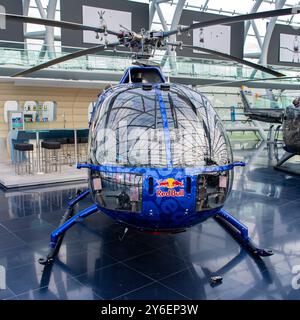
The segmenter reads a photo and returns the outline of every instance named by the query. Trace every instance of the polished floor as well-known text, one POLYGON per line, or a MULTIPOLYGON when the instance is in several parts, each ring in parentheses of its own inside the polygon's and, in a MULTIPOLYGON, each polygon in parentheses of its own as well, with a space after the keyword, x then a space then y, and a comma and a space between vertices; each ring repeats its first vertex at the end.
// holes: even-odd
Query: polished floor
MULTIPOLYGON (((67 199, 75 194, 77 189, 82 189, 84 185, 69 185, 5 192, 0 191, 0 264, 6 268, 6 289, 0 290, 0 299, 203 299, 300 299, 300 289, 297 290, 297 274, 300 270, 300 178, 273 170, 273 152, 264 145, 249 143, 234 143, 235 160, 245 160, 248 164, 245 168, 237 168, 232 192, 225 208, 247 225, 254 240, 262 247, 272 248, 275 253, 272 257, 254 260, 237 244, 229 234, 212 219, 181 234, 169 236, 154 236, 129 231, 123 241, 118 240, 124 229, 100 213, 90 217, 70 230, 64 240, 59 258, 51 268, 45 268, 37 263, 37 259, 45 253, 48 246, 49 234, 58 223, 63 213, 67 199), (213 287, 209 284, 211 275, 219 275, 223 277, 223 283, 213 287)), ((89 199, 81 207, 88 205, 89 199)))

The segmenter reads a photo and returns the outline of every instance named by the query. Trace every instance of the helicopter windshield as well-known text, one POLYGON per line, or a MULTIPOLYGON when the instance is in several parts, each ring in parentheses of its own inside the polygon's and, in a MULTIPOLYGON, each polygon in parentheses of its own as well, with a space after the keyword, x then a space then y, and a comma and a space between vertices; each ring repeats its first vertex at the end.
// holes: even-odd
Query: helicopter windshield
POLYGON ((165 167, 170 164, 175 167, 198 167, 214 165, 223 165, 232 161, 231 151, 222 124, 208 100, 199 93, 186 87, 173 85, 167 91, 159 90, 145 90, 141 87, 116 88, 104 101, 94 118, 95 120, 91 128, 91 161, 96 164, 104 165, 137 167, 165 167))
POLYGON ((166 166, 166 153, 161 116, 158 103, 155 95, 146 94, 142 90, 137 88, 112 95, 109 99, 105 100, 99 111, 99 116, 92 135, 92 152, 91 157, 94 162, 104 165, 141 166, 166 166))
POLYGON ((174 90, 170 92, 162 92, 162 95, 168 118, 168 123, 171 139, 171 149, 173 166, 178 167, 185 167, 217 165, 223 165, 232 161, 231 152, 222 123, 207 99, 199 93, 182 86, 174 86, 174 90))

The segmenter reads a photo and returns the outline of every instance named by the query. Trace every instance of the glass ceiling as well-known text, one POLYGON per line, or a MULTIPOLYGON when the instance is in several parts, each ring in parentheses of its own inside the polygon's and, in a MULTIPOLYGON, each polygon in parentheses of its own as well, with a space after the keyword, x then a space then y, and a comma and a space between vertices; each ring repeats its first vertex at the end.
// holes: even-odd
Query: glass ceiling
MULTIPOLYGON (((227 15, 233 15, 249 13, 256 0, 195 0, 186 0, 185 9, 190 10, 203 11, 211 13, 227 15)), ((250 27, 244 49, 245 54, 250 53, 256 53, 261 51, 253 29, 251 25, 250 27)), ((159 3, 169 28, 172 20, 172 19, 178 0, 170 0, 159 3)), ((285 24, 289 24, 297 28, 300 28, 300 14, 295 16, 286 16, 278 18, 277 23, 285 24)), ((266 30, 266 25, 269 19, 263 19, 255 21, 256 25, 263 41, 266 30)), ((264 0, 260 6, 258 11, 266 11, 275 9, 275 0, 264 0)), ((39 12, 34 0, 30 0, 29 16, 39 17, 39 12)), ((154 19, 151 28, 156 29, 163 29, 157 13, 155 13, 154 19)), ((35 50, 42 45, 43 40, 30 39, 27 41, 35 47, 28 47, 35 50)), ((291 6, 300 5, 300 0, 286 0, 284 8, 291 7, 291 6)), ((45 28, 36 25, 28 24, 27 29, 28 32, 35 31, 40 31, 45 28)), ((59 2, 62 0, 58 0, 56 15, 56 19, 60 20, 60 7, 59 2)), ((149 3, 153 0, 126 0, 137 2, 149 3)), ((49 0, 41 0, 42 5, 46 9, 49 0)), ((59 37, 60 35, 60 29, 55 27, 55 35, 59 37)), ((55 45, 59 45, 59 41, 57 41, 55 45)))
MULTIPOLYGON (((246 67, 241 68, 229 62, 224 62, 201 59, 191 61, 188 59, 178 57, 176 62, 177 67, 175 71, 170 69, 168 63, 164 66, 164 71, 168 74, 175 76, 180 75, 199 78, 199 76, 207 78, 215 78, 222 74, 221 79, 227 80, 246 79, 250 77, 250 71, 253 70, 246 67)), ((235 15, 249 13, 257 0, 186 0, 185 5, 185 9, 227 15, 235 15)), ((13 53, 10 48, 3 48, 0 64, 1 67, 9 64, 17 66, 35 65, 39 63, 39 54, 44 40, 27 38, 27 54, 17 51, 13 53), (24 56, 28 57, 24 61, 24 56)), ((112 61, 112 66, 107 67, 107 64, 103 67, 99 57, 91 57, 89 62, 85 62, 86 58, 78 59, 53 68, 72 69, 81 69, 90 68, 95 71, 105 69, 116 70, 120 69, 116 65, 120 64, 122 68, 126 67, 129 62, 128 58, 121 58, 115 57, 112 61)), ((173 0, 165 1, 161 0, 160 6, 169 27, 170 27, 176 6, 179 0, 173 0)), ((245 44, 245 53, 260 53, 260 48, 251 25, 245 44)), ((285 16, 278 19, 276 23, 289 24, 296 28, 300 28, 300 14, 295 16, 285 16)), ((65 48, 61 48, 60 35, 60 28, 54 28, 57 41, 55 41, 55 50, 58 55, 65 54, 65 48)), ((262 41, 266 31, 266 25, 269 19, 255 20, 262 41)), ((266 11, 275 9, 275 0, 263 0, 263 1, 258 11, 266 11)), ((30 6, 28 16, 40 17, 38 8, 35 0, 30 0, 30 6)), ((155 14, 151 29, 159 30, 163 28, 156 12, 155 14)), ((31 24, 27 24, 26 32, 39 31, 45 30, 45 27, 31 24)), ((287 76, 295 76, 299 74, 294 68, 281 68, 287 76)), ((286 0, 284 8, 300 4, 300 0, 286 0)), ((55 19, 60 20, 60 0, 57 3, 55 19)), ((42 7, 46 10, 49 0, 41 0, 42 7)), ((123 0, 137 2, 150 3, 152 0, 123 0)), ((264 78, 269 76, 257 73, 256 78, 264 78)), ((106 64, 109 62, 102 58, 106 64)), ((157 62, 161 62, 159 57, 157 62)), ((280 70, 277 66, 275 70, 280 70)), ((287 81, 295 81, 291 79, 287 81)))
MULTIPOLYGON (((232 0, 228 1, 222 0, 187 0, 186 3, 185 9, 198 11, 199 10, 211 13, 227 15, 235 15, 249 13, 255 2, 255 0, 232 0)), ((172 19, 178 0, 174 0, 161 3, 160 6, 165 17, 167 24, 170 26, 172 19)), ((252 26, 251 25, 245 45, 245 53, 260 52, 260 48, 256 39, 252 26)), ((293 17, 291 16, 285 16, 277 19, 277 23, 288 24, 300 28, 300 14, 293 17)), ((266 24, 269 19, 263 19, 255 21, 262 40, 263 41, 266 30, 266 24)), ((275 0, 264 0, 260 6, 258 11, 266 11, 275 9, 275 0)), ((156 12, 152 27, 160 29, 162 28, 158 15, 156 12)), ((300 0, 287 0, 284 8, 294 6, 300 4, 300 0)), ((148 3, 149 1, 138 0, 140 2, 144 2, 148 3)))

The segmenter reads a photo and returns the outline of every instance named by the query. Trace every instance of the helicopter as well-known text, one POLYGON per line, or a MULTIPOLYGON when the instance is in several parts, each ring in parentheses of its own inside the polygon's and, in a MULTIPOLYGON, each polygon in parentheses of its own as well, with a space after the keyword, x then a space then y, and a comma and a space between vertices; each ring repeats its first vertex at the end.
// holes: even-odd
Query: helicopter
POLYGON ((253 108, 247 96, 252 94, 252 92, 248 90, 245 86, 242 86, 240 92, 241 99, 244 107, 244 113, 249 119, 263 122, 272 123, 282 123, 282 119, 284 112, 284 108, 275 107, 277 108, 253 108))
MULTIPOLYGON (((274 169, 290 173, 296 174, 296 172, 292 171, 285 167, 283 167, 283 164, 290 159, 295 156, 300 155, 300 113, 299 102, 298 98, 294 99, 295 104, 290 105, 285 108, 271 108, 269 109, 253 108, 247 96, 250 92, 245 89, 245 87, 241 87, 240 94, 241 98, 244 108, 244 112, 246 116, 250 119, 270 123, 275 123, 279 124, 276 129, 276 135, 278 138, 279 131, 282 125, 283 141, 283 148, 286 152, 277 163, 274 167, 274 169)), ((275 142, 278 140, 275 138, 275 142)))
POLYGON ((245 166, 245 162, 234 162, 230 143, 222 122, 208 99, 201 93, 183 85, 168 82, 159 67, 152 64, 148 59, 153 56, 156 49, 196 49, 264 72, 276 77, 283 77, 283 74, 272 69, 215 50, 168 41, 170 36, 209 26, 300 13, 300 7, 284 9, 240 15, 180 26, 176 30, 164 31, 142 30, 138 33, 124 28, 120 31, 109 30, 104 23, 98 27, 86 26, 81 24, 8 14, 2 15, 11 20, 56 27, 91 31, 104 36, 105 43, 65 55, 18 72, 12 77, 20 77, 74 58, 111 49, 116 51, 117 47, 130 48, 137 60, 134 65, 126 69, 118 85, 107 88, 100 94, 92 114, 89 126, 89 162, 76 164, 78 169, 88 169, 88 188, 68 202, 67 209, 58 228, 50 234, 50 248, 47 256, 39 259, 40 264, 51 265, 59 251, 64 235, 73 225, 87 217, 98 212, 103 213, 125 226, 124 236, 129 228, 154 234, 176 234, 213 217, 229 231, 235 239, 255 257, 263 257, 273 255, 272 250, 260 248, 249 237, 248 228, 223 208, 232 188, 234 167, 245 166), (92 196, 93 204, 77 213, 73 212, 75 205, 90 195, 92 196), (115 35, 118 40, 109 44, 106 38, 109 35, 115 35))

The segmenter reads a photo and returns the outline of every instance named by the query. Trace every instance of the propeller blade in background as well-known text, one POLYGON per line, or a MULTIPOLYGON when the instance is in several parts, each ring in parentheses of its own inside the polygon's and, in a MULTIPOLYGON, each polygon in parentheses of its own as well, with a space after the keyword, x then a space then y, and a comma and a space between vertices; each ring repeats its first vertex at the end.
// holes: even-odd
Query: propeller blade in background
MULTIPOLYGON (((4 17, 7 19, 21 22, 26 23, 49 26, 54 27, 64 28, 76 30, 82 30, 93 31, 98 33, 102 33, 105 32, 105 29, 103 28, 88 26, 76 23, 46 19, 25 16, 12 14, 0 14, 0 17, 4 17)), ((107 34, 116 35, 116 36, 120 35, 120 32, 110 31, 112 30, 106 30, 107 34)))
MULTIPOLYGON (((234 16, 230 16, 222 18, 212 20, 204 22, 194 23, 188 26, 182 27, 180 30, 180 32, 184 32, 195 29, 202 28, 215 25, 229 24, 234 23, 250 20, 260 19, 288 15, 292 15, 300 13, 300 6, 296 6, 291 8, 273 10, 253 13, 234 16)), ((163 37, 167 37, 171 35, 174 35, 179 33, 179 29, 173 30, 162 32, 163 37)))
POLYGON ((250 62, 246 60, 230 55, 217 51, 197 46, 180 44, 181 43, 166 43, 166 45, 174 46, 179 47, 195 50, 197 50, 210 54, 221 57, 227 60, 235 61, 236 62, 250 67, 272 75, 276 77, 284 77, 285 75, 281 73, 266 67, 260 65, 255 63, 250 62))
POLYGON ((116 46, 120 45, 120 42, 114 42, 116 43, 112 43, 105 45, 103 44, 86 49, 80 50, 57 58, 35 66, 25 70, 13 75, 12 77, 16 77, 23 76, 28 74, 60 63, 89 54, 94 54, 100 51, 104 51, 108 48, 116 47, 116 46))
POLYGON ((255 82, 273 81, 280 80, 294 79, 299 82, 300 78, 299 76, 290 76, 292 77, 286 76, 288 77, 280 77, 282 78, 274 77, 270 78, 252 79, 241 80, 227 81, 223 81, 212 83, 210 83, 196 86, 199 88, 204 87, 216 86, 232 84, 238 84, 242 85, 255 82))

